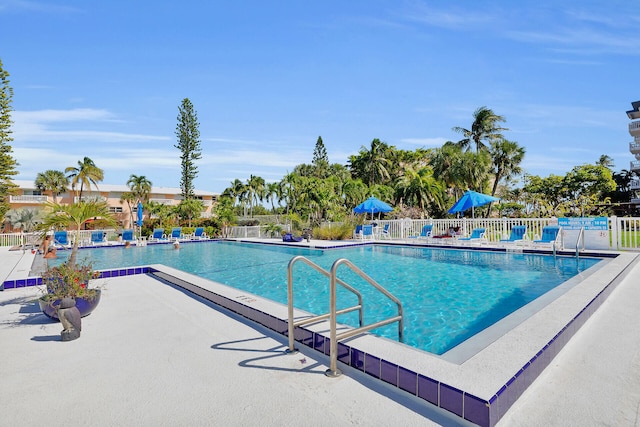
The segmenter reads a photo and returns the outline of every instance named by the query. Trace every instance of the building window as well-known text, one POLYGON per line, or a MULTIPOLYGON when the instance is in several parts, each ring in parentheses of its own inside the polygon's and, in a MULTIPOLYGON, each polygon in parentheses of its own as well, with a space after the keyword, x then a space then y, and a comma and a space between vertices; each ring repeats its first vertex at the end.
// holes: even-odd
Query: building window
POLYGON ((123 212, 123 208, 121 207, 116 207, 110 206, 109 208, 109 212, 112 213, 121 213, 123 212))

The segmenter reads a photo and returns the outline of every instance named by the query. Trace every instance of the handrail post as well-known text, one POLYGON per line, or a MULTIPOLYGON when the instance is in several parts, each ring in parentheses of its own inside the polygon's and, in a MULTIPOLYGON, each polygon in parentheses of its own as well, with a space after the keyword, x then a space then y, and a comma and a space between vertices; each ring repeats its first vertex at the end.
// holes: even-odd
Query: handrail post
POLYGON ((288 287, 287 291, 288 295, 288 340, 289 346, 285 353, 296 353, 299 351, 295 348, 294 331, 294 316, 293 293, 293 266, 296 261, 303 256, 296 256, 289 261, 288 268, 287 276, 288 280, 288 287))
POLYGON ((331 268, 330 283, 330 316, 329 320, 330 326, 330 365, 329 370, 325 371, 325 375, 331 377, 336 377, 342 374, 340 370, 337 369, 337 347, 338 349, 337 337, 336 302, 336 270, 341 260, 336 260, 331 268))

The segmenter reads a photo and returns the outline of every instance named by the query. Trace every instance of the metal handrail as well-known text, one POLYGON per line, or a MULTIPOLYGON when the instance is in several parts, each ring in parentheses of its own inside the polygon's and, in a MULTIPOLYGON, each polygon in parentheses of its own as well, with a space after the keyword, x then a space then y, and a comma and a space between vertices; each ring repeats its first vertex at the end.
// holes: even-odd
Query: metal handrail
POLYGON ((337 368, 338 340, 345 339, 384 325, 392 323, 397 321, 399 325, 399 341, 403 342, 403 310, 401 302, 395 297, 347 259, 338 259, 333 264, 331 268, 330 283, 330 308, 331 312, 330 319, 330 368, 324 373, 330 377, 337 377, 342 373, 337 368), (336 286, 339 280, 337 277, 337 268, 342 264, 347 265, 353 271, 398 305, 398 315, 391 318, 358 328, 349 330, 337 335, 337 324, 336 317, 338 313, 336 309, 336 286))
POLYGON ((583 251, 585 249, 584 236, 584 227, 581 227, 580 229, 576 243, 576 257, 578 260, 579 256, 579 247, 581 241, 582 243, 582 247, 583 251))
MULTIPOLYGON (((299 255, 291 259, 288 265, 288 331, 289 347, 287 351, 291 353, 296 353, 294 341, 294 327, 312 323, 329 318, 331 313, 310 317, 294 322, 293 291, 293 267, 296 262, 301 261, 313 268, 320 273, 331 279, 330 273, 303 256, 299 255)), ((357 310, 359 310, 359 323, 361 327, 364 323, 362 304, 363 306, 362 295, 357 290, 340 279, 337 279, 338 283, 346 289, 355 294, 358 299, 358 305, 352 307, 339 310, 336 314, 342 314, 357 310)))

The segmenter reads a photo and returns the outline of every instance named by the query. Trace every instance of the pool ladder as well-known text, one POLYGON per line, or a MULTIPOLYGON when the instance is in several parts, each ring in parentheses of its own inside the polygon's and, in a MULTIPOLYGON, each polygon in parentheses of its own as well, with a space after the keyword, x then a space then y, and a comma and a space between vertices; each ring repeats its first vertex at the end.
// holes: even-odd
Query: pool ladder
POLYGON ((401 302, 373 279, 348 260, 343 258, 335 261, 329 272, 303 256, 296 256, 289 261, 288 268, 288 335, 289 347, 286 352, 293 353, 297 352, 294 343, 294 333, 295 327, 318 322, 329 318, 330 330, 330 367, 325 374, 330 377, 336 377, 342 374, 337 368, 338 341, 358 335, 375 328, 392 323, 398 322, 398 341, 403 342, 403 310, 401 302), (293 267, 299 260, 330 279, 330 312, 325 314, 294 321, 293 294, 293 267), (363 306, 362 295, 356 289, 337 277, 337 270, 339 266, 344 264, 375 288, 391 300, 397 305, 398 315, 364 326, 363 315, 363 306), (350 312, 359 310, 359 327, 338 334, 336 316, 342 314, 350 312), (336 310, 336 292, 338 284, 356 295, 358 299, 358 304, 352 307, 336 310))

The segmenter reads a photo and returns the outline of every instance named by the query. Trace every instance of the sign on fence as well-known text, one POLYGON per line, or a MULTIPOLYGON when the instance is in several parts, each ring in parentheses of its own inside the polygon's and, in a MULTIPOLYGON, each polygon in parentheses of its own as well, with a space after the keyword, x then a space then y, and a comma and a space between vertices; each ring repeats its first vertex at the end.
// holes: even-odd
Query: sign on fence
POLYGON ((605 217, 595 217, 591 218, 585 217, 573 217, 571 218, 558 218, 558 225, 562 227, 564 245, 565 249, 575 248, 581 229, 584 228, 584 249, 606 250, 610 248, 609 233, 609 220, 605 217))

